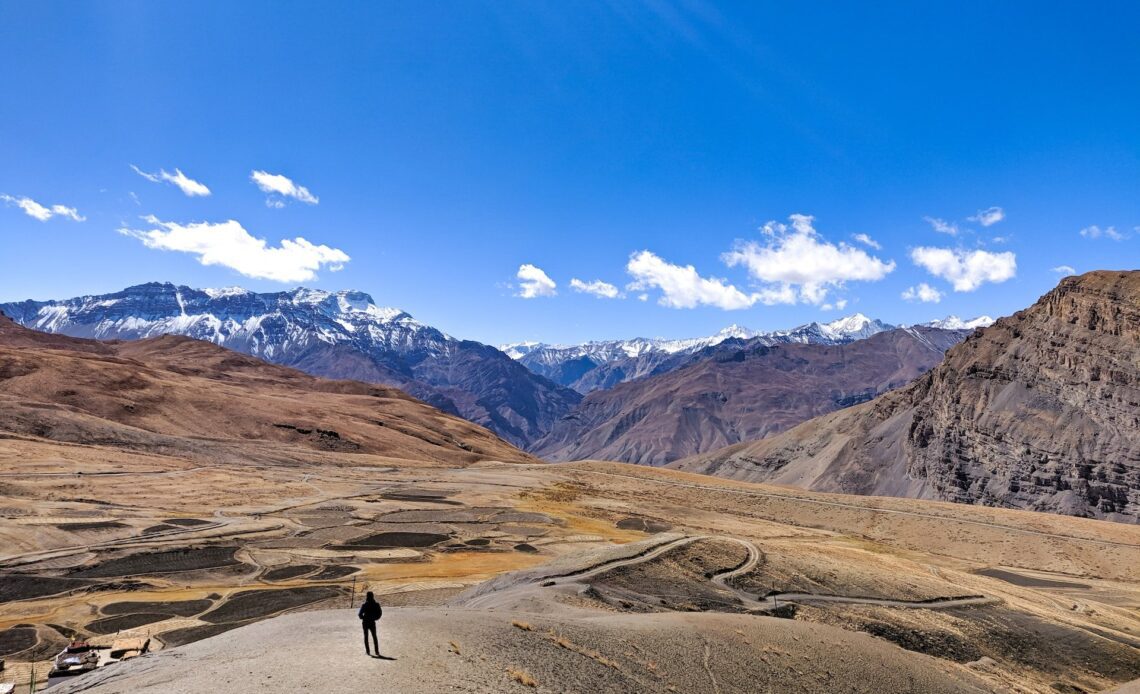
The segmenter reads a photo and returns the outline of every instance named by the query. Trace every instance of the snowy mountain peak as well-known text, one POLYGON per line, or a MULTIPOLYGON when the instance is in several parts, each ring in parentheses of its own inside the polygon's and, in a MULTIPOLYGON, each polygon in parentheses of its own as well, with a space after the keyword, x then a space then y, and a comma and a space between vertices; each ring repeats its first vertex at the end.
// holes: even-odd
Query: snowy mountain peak
POLYGON ((986 315, 979 316, 969 320, 965 320, 953 314, 942 319, 930 321, 922 325, 930 327, 948 330, 957 330, 983 328, 992 325, 996 320, 986 315))
POLYGON ((715 334, 712 338, 720 338, 721 340, 733 338, 746 339, 757 336, 759 333, 753 330, 736 324, 732 324, 722 329, 715 334))
POLYGON ((837 339, 847 339, 851 340, 862 339, 894 327, 876 319, 872 319, 861 313, 856 313, 822 325, 825 333, 837 339))
POLYGON ((3 305, 2 310, 19 322, 31 328, 99 339, 136 339, 171 333, 202 339, 272 360, 284 353, 307 349, 316 344, 350 343, 365 350, 439 350, 451 339, 436 329, 421 325, 401 309, 377 306, 367 293, 351 290, 333 292, 303 287, 283 292, 257 293, 238 287, 201 289, 156 282, 133 286, 113 294, 43 302, 30 301, 3 305))

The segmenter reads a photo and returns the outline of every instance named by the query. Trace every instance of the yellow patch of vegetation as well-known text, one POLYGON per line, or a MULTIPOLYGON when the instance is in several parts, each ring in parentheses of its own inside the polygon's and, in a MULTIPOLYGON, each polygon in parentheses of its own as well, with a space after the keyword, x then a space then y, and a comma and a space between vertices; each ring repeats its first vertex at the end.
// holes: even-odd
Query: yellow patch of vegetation
POLYGON ((567 650, 571 651, 592 659, 607 667, 617 670, 621 669, 618 663, 604 656, 597 651, 576 644, 566 637, 551 630, 546 636, 556 645, 567 650))
POLYGON ((537 687, 538 683, 536 679, 524 671, 514 668, 507 668, 506 672, 513 680, 525 686, 534 688, 537 687))

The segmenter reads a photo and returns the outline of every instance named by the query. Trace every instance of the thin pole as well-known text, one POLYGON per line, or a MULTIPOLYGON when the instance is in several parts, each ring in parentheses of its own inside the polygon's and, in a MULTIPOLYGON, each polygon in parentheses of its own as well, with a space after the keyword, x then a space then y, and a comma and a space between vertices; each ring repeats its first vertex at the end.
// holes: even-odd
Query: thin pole
POLYGON ((355 588, 357 579, 354 576, 353 580, 352 591, 350 599, 350 607, 353 607, 355 603, 355 588))

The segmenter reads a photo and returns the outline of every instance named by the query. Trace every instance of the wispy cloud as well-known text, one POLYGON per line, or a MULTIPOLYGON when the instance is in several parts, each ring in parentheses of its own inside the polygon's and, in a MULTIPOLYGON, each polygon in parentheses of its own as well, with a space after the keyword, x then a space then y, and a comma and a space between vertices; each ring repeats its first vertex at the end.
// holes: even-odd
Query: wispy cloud
MULTIPOLYGON (((262 192, 287 198, 292 198, 301 202, 314 205, 319 203, 319 198, 311 193, 307 188, 296 183, 288 177, 278 174, 272 174, 262 170, 253 170, 250 177, 262 192)), ((284 201, 279 198, 269 197, 266 202, 267 206, 279 208, 284 207, 284 201)))
POLYGON ((969 221, 974 221, 984 227, 989 227, 1003 220, 1006 216, 1003 208, 997 206, 993 206, 984 210, 980 210, 974 215, 968 218, 969 221))
POLYGON ((758 293, 746 294, 723 279, 701 277, 693 265, 682 266, 669 263, 650 251, 644 250, 632 254, 627 264, 627 271, 634 280, 626 287, 632 291, 659 289, 661 293, 658 304, 673 308, 694 308, 698 306, 712 306, 727 310, 745 309, 757 303, 761 298, 758 293))
POLYGON ((134 164, 130 164, 131 168, 139 175, 149 181, 156 183, 167 182, 176 186, 186 195, 190 197, 199 197, 211 195, 210 189, 202 183, 188 177, 176 167, 173 174, 161 169, 158 173, 149 173, 142 170, 134 164))
POLYGON ((154 228, 144 230, 121 228, 120 233, 138 239, 150 249, 184 252, 195 255, 202 265, 217 265, 230 268, 248 277, 288 283, 310 281, 316 278, 316 271, 324 267, 334 272, 340 270, 351 258, 341 250, 327 246, 314 244, 303 238, 283 239, 277 247, 269 246, 266 240, 254 237, 235 220, 216 223, 207 222, 184 224, 162 221, 153 216, 145 216, 144 220, 154 228))
POLYGON ((881 250, 882 247, 880 243, 871 238, 867 233, 856 233, 852 238, 856 241, 876 250, 881 250))
POLYGON ((764 284, 759 293, 762 302, 768 304, 803 302, 818 305, 823 304, 832 289, 842 288, 847 281, 879 281, 895 269, 894 261, 882 261, 863 250, 842 242, 835 244, 826 241, 813 227, 813 216, 795 214, 790 216, 790 224, 769 221, 761 230, 766 242, 762 244, 754 241, 738 242, 735 248, 721 257, 728 266, 744 265, 752 277, 764 284))
POLYGON ((845 309, 848 303, 848 299, 841 299, 831 303, 827 303, 820 306, 820 310, 825 311, 830 311, 837 310, 841 311, 845 309))
POLYGON ((556 292, 557 285, 543 270, 532 264, 522 264, 517 271, 517 279, 520 280, 518 296, 525 299, 554 296, 556 292))
POLYGON ((576 292, 589 294, 599 298, 615 299, 622 296, 618 288, 614 285, 600 280, 596 280, 588 282, 583 281, 577 278, 572 278, 570 282, 570 287, 576 292))
POLYGON ((927 247, 918 247, 911 250, 911 259, 931 274, 950 282, 956 292, 965 292, 974 291, 985 282, 998 283, 1003 282, 1016 276, 1016 255, 1011 252, 996 253, 980 250, 967 251, 962 249, 927 247))
POLYGON ((80 215, 76 208, 57 204, 45 206, 27 197, 16 197, 5 194, 0 194, 0 199, 8 205, 16 205, 28 215, 40 221, 47 221, 53 217, 59 216, 79 222, 85 221, 86 218, 80 215))
POLYGON ((927 216, 923 218, 937 232, 955 236, 959 233, 959 229, 955 223, 938 218, 927 216))
POLYGON ((1052 272, 1067 276, 1076 274, 1076 271, 1074 267, 1067 265, 1059 265, 1050 269, 1052 272))
POLYGON ((926 283, 921 283, 916 286, 909 287, 902 293, 901 297, 907 301, 919 301, 925 303, 937 303, 941 301, 943 295, 939 290, 926 283))
POLYGON ((1080 230, 1079 234, 1083 237, 1090 239, 1094 239, 1107 238, 1116 241, 1121 241, 1128 238, 1127 234, 1119 231, 1113 226, 1109 226, 1103 229, 1095 224, 1084 228, 1080 230))

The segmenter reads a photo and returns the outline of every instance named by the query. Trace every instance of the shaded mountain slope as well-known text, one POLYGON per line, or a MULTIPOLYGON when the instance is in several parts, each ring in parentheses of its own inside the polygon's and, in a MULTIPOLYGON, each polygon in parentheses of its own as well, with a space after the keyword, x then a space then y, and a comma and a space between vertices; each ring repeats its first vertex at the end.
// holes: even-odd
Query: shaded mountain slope
POLYGON ((945 350, 968 333, 921 327, 880 332, 868 338, 841 345, 801 344, 769 344, 764 336, 745 342, 731 340, 691 356, 688 365, 654 376, 623 383, 609 390, 593 392, 531 450, 550 460, 597 458, 660 465, 685 456, 776 433, 818 415, 868 400, 884 391, 904 385, 939 362, 945 350))
POLYGON ((481 427, 437 410, 397 390, 358 382, 320 379, 198 340, 172 335, 135 341, 102 342, 36 332, 23 328, 0 314, 0 431, 76 444, 99 444, 202 458, 224 455, 226 441, 295 444, 312 450, 375 454, 464 465, 481 459, 526 460, 530 458, 481 427))
POLYGON ((1067 278, 1031 307, 978 332, 950 350, 942 364, 906 388, 861 406, 813 420, 775 437, 688 458, 675 464, 679 468, 741 479, 792 484, 812 489, 851 493, 904 496, 1027 509, 1132 522, 1140 522, 1140 272, 1103 272, 1067 278))
POLYGON ((534 373, 496 349, 477 342, 460 340, 419 322, 402 310, 377 306, 369 295, 355 291, 328 292, 303 288, 283 292, 255 293, 239 288, 199 290, 167 283, 148 283, 111 294, 79 297, 58 301, 29 301, 0 304, 0 309, 21 325, 43 331, 103 340, 148 338, 166 334, 186 335, 326 378, 346 378, 394 386, 439 408, 489 428, 519 447, 537 439, 580 400, 581 395, 534 373))

